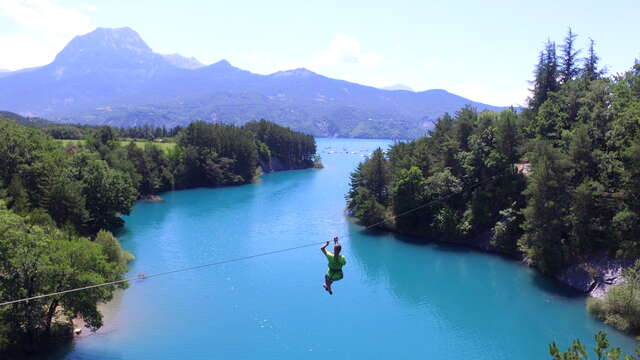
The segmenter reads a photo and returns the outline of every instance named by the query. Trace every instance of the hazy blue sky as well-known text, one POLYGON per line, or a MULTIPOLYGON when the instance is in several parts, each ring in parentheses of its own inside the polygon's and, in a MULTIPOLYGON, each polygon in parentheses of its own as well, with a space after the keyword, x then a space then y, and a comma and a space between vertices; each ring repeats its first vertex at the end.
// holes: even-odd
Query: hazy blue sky
POLYGON ((193 56, 208 64, 224 58, 236 66, 258 73, 266 73, 298 67, 305 67, 324 75, 379 87, 401 83, 418 90, 442 88, 475 100, 497 105, 520 104, 527 95, 528 83, 538 52, 547 37, 560 43, 569 25, 579 34, 578 44, 585 48, 589 37, 594 39, 603 63, 613 72, 626 71, 640 54, 640 1, 513 1, 372 1, 306 1, 116 0, 102 1, 80 0, 0 0, 0 68, 15 69, 48 63, 74 35, 85 33, 96 27, 132 27, 157 52, 193 56))

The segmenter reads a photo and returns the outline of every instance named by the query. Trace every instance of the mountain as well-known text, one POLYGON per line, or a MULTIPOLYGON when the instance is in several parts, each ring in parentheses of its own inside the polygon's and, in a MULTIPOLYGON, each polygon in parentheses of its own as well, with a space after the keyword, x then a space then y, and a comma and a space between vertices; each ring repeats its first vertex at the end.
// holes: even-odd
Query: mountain
POLYGON ((187 58, 177 53, 172 54, 166 54, 162 56, 171 64, 179 68, 188 69, 197 69, 206 65, 203 64, 194 57, 187 58))
POLYGON ((39 67, 33 67, 31 68, 27 68, 14 71, 10 70, 0 69, 0 78, 9 76, 17 74, 31 71, 38 68, 39 67))
POLYGON ((99 28, 87 34, 75 37, 48 65, 14 73, 0 79, 0 108, 31 116, 40 116, 59 122, 129 126, 147 124, 171 126, 184 125, 195 120, 222 122, 239 125, 251 120, 265 118, 294 129, 320 136, 408 138, 419 136, 431 126, 433 121, 446 112, 454 112, 468 104, 480 110, 500 108, 472 101, 443 90, 431 90, 420 92, 384 90, 326 77, 303 68, 261 75, 237 68, 225 60, 206 66, 199 66, 197 60, 176 55, 155 54, 136 32, 129 28, 108 29, 99 28))
POLYGON ((413 89, 407 85, 401 84, 395 84, 395 85, 384 87, 383 87, 380 89, 387 90, 398 90, 413 91, 413 89))

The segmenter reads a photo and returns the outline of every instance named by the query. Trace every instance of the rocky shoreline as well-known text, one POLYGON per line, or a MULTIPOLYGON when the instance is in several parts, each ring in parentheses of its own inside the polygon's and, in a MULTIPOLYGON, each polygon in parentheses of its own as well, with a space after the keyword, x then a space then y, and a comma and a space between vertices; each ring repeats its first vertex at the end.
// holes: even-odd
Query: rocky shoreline
POLYGON ((157 203, 165 201, 164 200, 163 198, 157 195, 149 195, 144 197, 143 196, 142 200, 153 203, 157 203))
MULTIPOLYGON (((596 298, 603 298, 610 287, 624 282, 623 273, 624 269, 632 266, 634 262, 627 260, 610 259, 604 253, 594 256, 589 259, 570 266, 554 276, 556 280, 588 296, 596 298)), ((489 230, 473 236, 457 241, 446 240, 442 238, 434 240, 436 242, 470 247, 482 252, 504 255, 520 260, 523 265, 527 266, 531 266, 526 259, 504 251, 491 245, 491 235, 489 230)), ((392 226, 385 226, 384 230, 403 235, 422 237, 421 235, 398 232, 392 226)))
POLYGON ((571 266, 566 269, 556 276, 557 279, 577 290, 596 298, 603 298, 610 287, 617 284, 624 282, 623 274, 623 270, 633 265, 632 261, 624 260, 618 260, 607 258, 603 253, 590 259, 571 266))

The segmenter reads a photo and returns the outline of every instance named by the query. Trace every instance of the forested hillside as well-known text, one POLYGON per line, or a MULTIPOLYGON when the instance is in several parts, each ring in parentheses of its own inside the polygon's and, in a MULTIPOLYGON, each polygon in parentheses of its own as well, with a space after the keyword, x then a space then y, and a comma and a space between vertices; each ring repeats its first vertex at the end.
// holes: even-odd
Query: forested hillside
MULTIPOLYGON (((479 113, 469 106, 451 116, 442 116, 427 136, 408 143, 397 143, 384 153, 379 149, 353 173, 350 192, 347 196, 349 211, 366 224, 373 224, 384 219, 390 220, 383 227, 432 239, 467 243, 520 256, 547 274, 558 274, 568 267, 596 256, 634 261, 640 256, 640 107, 640 64, 636 61, 630 71, 606 77, 599 65, 594 43, 590 42, 583 59, 579 58, 574 35, 570 30, 558 52, 555 43, 548 41, 539 58, 528 108, 518 114, 512 110, 479 113), (394 217, 417 207, 421 208, 399 218, 394 217)), ((640 298, 630 289, 610 292, 594 313, 613 325, 628 331, 640 331, 637 314, 640 309, 640 298)), ((585 269, 595 281, 605 281, 596 269, 585 269)))
POLYGON ((13 120, 17 123, 21 125, 33 127, 41 127, 54 125, 55 123, 41 118, 33 117, 26 117, 7 111, 0 111, 0 118, 9 119, 13 120))
MULTIPOLYGON (((136 200, 163 191, 201 186, 221 186, 250 183, 259 173, 260 160, 276 159, 299 168, 313 166, 316 151, 314 138, 264 121, 254 124, 255 130, 226 125, 195 122, 178 132, 176 145, 165 150, 151 142, 142 148, 132 142, 124 146, 116 128, 107 127, 26 127, 8 119, 0 119, 0 251, 0 296, 5 301, 122 279, 131 255, 121 250, 118 240, 109 232, 123 225, 122 215, 129 214, 136 200), (84 136, 84 140, 65 144, 47 135, 53 128, 67 135, 76 131, 84 136)), ((102 317, 96 306, 100 302, 109 301, 117 285, 86 292, 66 294, 5 306, 0 309, 0 356, 13 352, 30 352, 57 337, 69 335, 72 319, 81 318, 91 330, 102 326, 102 317)), ((163 134, 162 129, 150 131, 163 134)), ((165 135, 174 131, 165 129, 165 135)))
POLYGON ((278 161, 278 168, 303 168, 312 166, 316 159, 309 156, 316 153, 315 141, 312 136, 293 131, 265 120, 246 123, 243 127, 255 134, 257 140, 265 144, 269 151, 264 153, 262 157, 263 168, 269 169, 273 169, 272 159, 278 161))

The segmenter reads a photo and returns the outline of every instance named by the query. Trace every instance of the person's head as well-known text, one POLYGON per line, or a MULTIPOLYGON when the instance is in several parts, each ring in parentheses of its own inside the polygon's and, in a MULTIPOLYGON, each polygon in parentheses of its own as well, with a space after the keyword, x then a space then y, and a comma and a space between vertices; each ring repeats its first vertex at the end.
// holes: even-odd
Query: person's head
POLYGON ((339 255, 341 250, 341 245, 338 244, 334 246, 334 255, 339 255))

